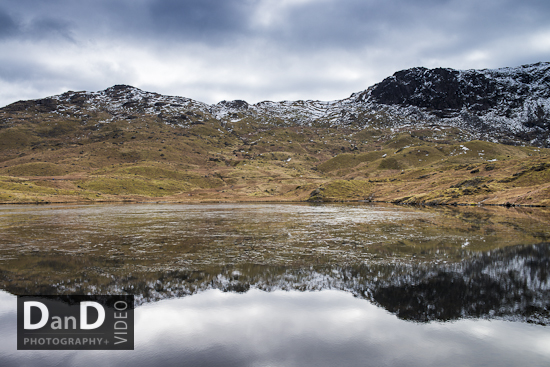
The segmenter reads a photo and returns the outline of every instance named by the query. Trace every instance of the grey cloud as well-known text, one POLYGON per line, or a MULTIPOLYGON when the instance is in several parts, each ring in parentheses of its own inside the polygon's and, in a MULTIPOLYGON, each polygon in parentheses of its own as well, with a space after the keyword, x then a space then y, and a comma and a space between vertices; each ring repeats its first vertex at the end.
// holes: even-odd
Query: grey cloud
POLYGON ((330 47, 340 48, 378 46, 396 47, 429 41, 430 36, 446 37, 448 45, 467 47, 509 35, 528 33, 535 27, 540 26, 548 27, 548 15, 550 15, 550 3, 535 1, 514 2, 510 1, 435 1, 431 0, 417 1, 396 0, 384 1, 340 0, 307 3, 286 15, 283 31, 277 28, 272 29, 270 37, 283 43, 309 48, 330 47))
POLYGON ((154 0, 148 6, 148 14, 155 30, 167 36, 173 35, 177 38, 215 41, 219 38, 226 39, 245 32, 250 12, 250 2, 239 0, 190 0, 186 1, 168 0, 154 0))
POLYGON ((0 10, 0 39, 10 37, 15 35, 18 31, 18 26, 13 18, 7 13, 1 9, 0 10))
MULTIPOLYGON (((61 19, 71 23, 80 37, 113 37, 130 42, 150 42, 168 44, 173 43, 202 42, 212 46, 243 43, 252 40, 261 40, 288 49, 306 49, 393 46, 399 47, 400 43, 420 42, 431 34, 448 36, 449 44, 465 47, 473 43, 483 43, 495 38, 516 33, 525 33, 536 27, 548 27, 547 19, 550 14, 550 1, 526 0, 522 1, 502 0, 477 1, 471 0, 421 0, 412 2, 408 0, 323 0, 298 3, 282 10, 281 20, 264 27, 257 27, 258 10, 264 2, 257 0, 146 0, 142 1, 122 0, 71 1, 65 0, 51 0, 46 3, 40 0, 20 0, 10 5, 13 9, 36 18, 61 19)), ((50 36, 67 35, 69 27, 57 22, 53 28, 45 29, 50 36)), ((7 27, 13 27, 14 23, 6 22, 7 27)))
POLYGON ((69 22, 59 19, 51 18, 47 18, 40 18, 34 19, 30 22, 26 28, 26 34, 30 37, 37 39, 62 38, 69 41, 74 42, 71 28, 73 28, 69 22))
MULTIPOLYGON (((147 0, 143 1, 123 0, 70 1, 64 0, 49 0, 46 7, 43 1, 29 0, 20 0, 12 5, 13 10, 26 14, 27 18, 38 16, 45 17, 50 20, 62 18, 75 27, 80 37, 109 37, 132 42, 141 41, 151 41, 165 43, 176 42, 201 42, 214 43, 235 39, 236 35, 244 36, 253 9, 254 1, 240 0, 147 0)), ((58 23, 55 28, 56 32, 66 34, 66 23, 64 28, 58 23)))
POLYGON ((47 16, 34 16, 26 20, 19 17, 15 17, 0 9, 0 39, 56 39, 60 37, 73 41, 71 34, 71 27, 69 22, 58 18, 47 16))
POLYGON ((252 102, 264 99, 325 98, 342 98, 367 87, 400 69, 416 66, 469 68, 511 66, 540 61, 550 61, 550 46, 544 42, 545 34, 550 34, 550 2, 546 0, 331 0, 285 1, 263 0, 20 0, 2 3, 0 7, 0 81, 7 89, 25 84, 41 92, 36 98, 59 92, 61 88, 96 90, 121 83, 151 86, 152 91, 174 93, 210 102, 222 95, 222 99, 246 99, 252 102), (190 66, 199 74, 185 80, 171 80, 163 75, 182 75, 182 68, 190 66), (537 33, 542 40, 539 46, 528 46, 537 33), (479 59, 467 57, 477 52, 481 54, 479 59), (515 48, 524 44, 524 48, 516 53, 515 48))

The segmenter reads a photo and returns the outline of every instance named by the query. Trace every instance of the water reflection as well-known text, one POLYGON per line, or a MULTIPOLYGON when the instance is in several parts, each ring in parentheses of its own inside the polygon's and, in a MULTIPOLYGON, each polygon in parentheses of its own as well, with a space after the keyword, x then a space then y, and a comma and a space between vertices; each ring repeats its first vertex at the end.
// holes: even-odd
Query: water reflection
POLYGON ((524 365, 547 366, 550 361, 550 314, 550 211, 546 209, 464 208, 418 208, 358 205, 264 204, 207 204, 201 205, 0 206, 0 364, 4 366, 114 365, 121 366, 161 365, 188 366, 335 366, 524 365), (16 351, 15 295, 22 294, 136 294, 136 351, 16 351))
POLYGON ((531 324, 481 320, 463 320, 452 323, 432 323, 422 324, 407 322, 344 291, 326 290, 315 292, 281 291, 265 292, 253 289, 244 294, 209 290, 193 296, 150 303, 136 309, 136 342, 134 351, 15 351, 15 338, 7 336, 15 334, 15 307, 10 307, 16 297, 0 293, 0 361, 3 366, 100 366, 105 365, 128 366, 316 366, 470 366, 478 365, 497 366, 547 366, 550 359, 550 329, 531 324))
POLYGON ((500 318, 545 324, 549 322, 550 212, 542 209, 466 208, 420 209, 382 206, 286 204, 210 204, 206 205, 112 205, 90 206, 6 206, 0 210, 0 288, 15 294, 136 294, 138 304, 169 298, 193 295, 211 289, 241 293, 254 289, 269 291, 282 290, 342 290, 380 306, 403 319, 420 322, 456 320, 462 318, 500 318))

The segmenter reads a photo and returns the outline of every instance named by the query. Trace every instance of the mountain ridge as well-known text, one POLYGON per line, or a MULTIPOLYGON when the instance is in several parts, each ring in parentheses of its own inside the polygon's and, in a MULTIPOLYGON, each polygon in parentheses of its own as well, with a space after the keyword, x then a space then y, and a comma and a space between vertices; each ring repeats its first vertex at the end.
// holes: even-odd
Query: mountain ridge
POLYGON ((34 200, 44 194, 50 200, 71 200, 85 196, 87 200, 140 200, 151 197, 171 197, 175 200, 190 200, 194 192, 205 196, 205 200, 377 200, 401 203, 477 203, 546 205, 550 200, 550 180, 545 147, 550 146, 550 62, 511 68, 460 71, 449 69, 414 68, 398 72, 365 90, 336 101, 307 100, 249 103, 241 99, 208 104, 185 97, 166 96, 125 85, 116 85, 97 92, 69 92, 41 99, 16 102, 0 109, 0 176, 5 179, 4 192, 0 182, 0 201, 34 200), (70 182, 65 191, 54 190, 51 181, 41 193, 27 191, 22 180, 45 180, 62 178, 70 182), (420 178, 424 180, 421 185, 412 185, 420 178), (18 194, 10 195, 16 185, 18 194))
MULTIPOLYGON (((98 92, 71 92, 33 101, 41 105, 41 112, 75 112, 86 105, 106 105, 106 109, 116 115, 141 113, 154 114, 170 123, 186 125, 187 115, 199 113, 223 122, 235 120, 239 113, 260 123, 269 124, 273 123, 302 126, 327 125, 334 127, 350 125, 365 128, 375 120, 384 118, 385 128, 395 128, 410 124, 439 125, 456 127, 470 132, 469 140, 474 139, 517 145, 526 144, 544 147, 550 146, 550 137, 545 138, 540 134, 550 132, 550 62, 539 63, 498 69, 467 70, 463 71, 446 68, 429 69, 420 67, 399 71, 363 91, 353 93, 350 97, 333 101, 304 100, 275 102, 267 101, 250 104, 244 100, 222 101, 215 104, 208 104, 185 97, 159 95, 126 85, 117 85, 98 92)), ((27 107, 31 101, 19 101, 5 107, 9 112, 27 107)))

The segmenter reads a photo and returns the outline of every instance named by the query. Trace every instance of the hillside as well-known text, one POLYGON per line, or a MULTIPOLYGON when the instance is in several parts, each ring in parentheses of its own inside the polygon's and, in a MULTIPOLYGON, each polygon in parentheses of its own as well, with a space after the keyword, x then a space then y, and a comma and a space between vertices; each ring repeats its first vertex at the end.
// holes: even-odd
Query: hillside
POLYGON ((261 102, 253 105, 239 100, 210 105, 187 98, 166 96, 119 84, 99 92, 70 92, 38 100, 20 101, 0 109, 0 202, 147 201, 285 201, 305 200, 320 201, 345 200, 386 201, 398 203, 550 205, 550 112, 550 62, 513 68, 474 71, 415 68, 399 72, 366 90, 339 101, 305 101, 261 102))

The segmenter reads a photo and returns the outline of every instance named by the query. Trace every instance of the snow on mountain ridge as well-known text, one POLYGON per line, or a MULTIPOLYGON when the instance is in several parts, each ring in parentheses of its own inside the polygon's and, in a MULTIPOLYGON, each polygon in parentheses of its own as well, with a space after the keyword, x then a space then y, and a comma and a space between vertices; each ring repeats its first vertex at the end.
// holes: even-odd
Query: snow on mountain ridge
POLYGON ((131 86, 117 85, 98 92, 69 92, 42 100, 35 100, 47 109, 61 113, 80 113, 86 109, 90 111, 106 111, 113 116, 105 122, 138 114, 156 115, 164 122, 186 126, 196 121, 218 120, 223 124, 244 120, 260 124, 288 126, 340 126, 398 128, 406 126, 427 127, 434 125, 464 129, 470 134, 471 138, 517 144, 529 143, 541 146, 550 146, 550 62, 519 66, 521 67, 462 71, 445 68, 428 69, 419 67, 400 71, 363 91, 341 100, 329 101, 306 100, 273 102, 265 101, 250 105, 243 100, 223 101, 211 105, 184 97, 168 96, 143 91, 131 86), (191 121, 186 115, 191 116, 196 120, 191 121))
POLYGON ((85 96, 85 102, 89 110, 97 110, 104 109, 112 113, 131 112, 137 109, 142 113, 153 114, 157 111, 156 107, 161 107, 166 111, 175 111, 192 108, 204 111, 208 111, 210 105, 187 98, 183 97, 161 95, 157 93, 147 92, 135 87, 123 85, 116 85, 102 91, 94 92, 67 92, 63 94, 51 97, 61 102, 71 103, 76 96, 85 96))

